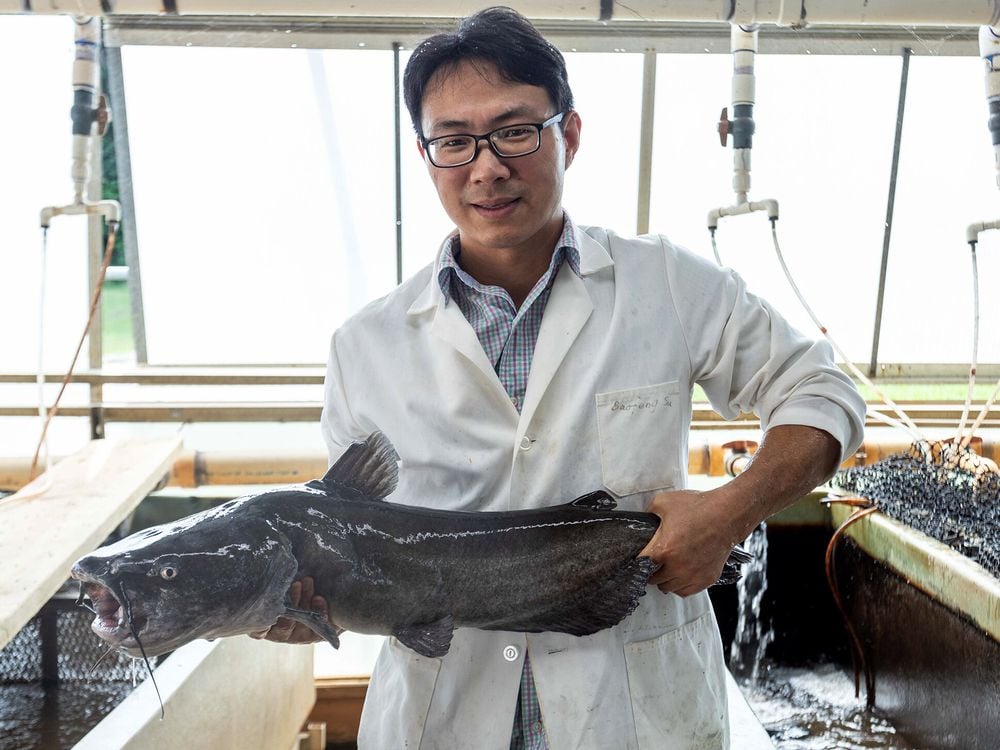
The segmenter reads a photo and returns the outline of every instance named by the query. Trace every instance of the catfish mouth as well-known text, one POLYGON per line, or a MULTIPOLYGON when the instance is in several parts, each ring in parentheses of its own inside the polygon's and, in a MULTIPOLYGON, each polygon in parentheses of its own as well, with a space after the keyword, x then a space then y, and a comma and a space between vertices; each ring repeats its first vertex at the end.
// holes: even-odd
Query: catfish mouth
POLYGON ((101 583, 94 581, 82 581, 78 604, 94 612, 95 616, 90 628, 104 640, 114 645, 126 647, 125 641, 130 639, 134 642, 130 647, 135 647, 135 636, 147 625, 147 618, 133 615, 130 623, 126 613, 126 609, 115 593, 101 583), (89 599, 90 604, 86 604, 85 599, 89 599))

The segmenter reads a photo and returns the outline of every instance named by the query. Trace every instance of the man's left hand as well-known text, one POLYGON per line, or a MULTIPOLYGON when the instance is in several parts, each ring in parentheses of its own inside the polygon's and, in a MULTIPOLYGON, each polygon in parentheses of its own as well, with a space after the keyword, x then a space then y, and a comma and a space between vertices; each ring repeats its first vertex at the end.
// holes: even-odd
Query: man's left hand
POLYGON ((724 488, 705 492, 686 490, 662 492, 654 496, 646 510, 660 517, 660 527, 639 555, 651 557, 660 566, 649 579, 650 584, 657 585, 662 592, 685 597, 698 593, 716 582, 734 545, 743 539, 732 538, 738 535, 736 519, 726 517, 725 510, 727 505, 718 493, 722 493, 724 488))

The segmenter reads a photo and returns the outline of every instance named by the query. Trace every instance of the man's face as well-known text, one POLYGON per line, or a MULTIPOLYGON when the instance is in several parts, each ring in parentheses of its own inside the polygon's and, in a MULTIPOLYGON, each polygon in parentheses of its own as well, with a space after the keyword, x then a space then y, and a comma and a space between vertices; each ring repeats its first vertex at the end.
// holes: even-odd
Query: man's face
MULTIPOLYGON (((459 228, 463 252, 481 253, 501 249, 549 251, 562 226, 561 196, 565 169, 571 164, 579 143, 580 121, 576 112, 569 112, 561 123, 542 130, 540 150, 530 155, 506 159, 497 157, 482 140, 477 158, 468 165, 440 169, 425 161, 445 211, 459 228)), ((457 133, 482 134, 505 125, 542 122, 557 113, 544 87, 505 81, 491 65, 464 61, 456 67, 437 71, 428 83, 422 102, 422 129, 426 139, 457 133)))

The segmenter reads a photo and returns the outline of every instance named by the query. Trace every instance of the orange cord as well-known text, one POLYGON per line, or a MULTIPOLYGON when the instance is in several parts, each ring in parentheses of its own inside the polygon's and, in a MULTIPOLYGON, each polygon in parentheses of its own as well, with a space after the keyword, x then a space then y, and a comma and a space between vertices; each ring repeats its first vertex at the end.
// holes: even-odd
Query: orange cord
POLYGON ((60 401, 67 386, 71 381, 75 366, 94 319, 101 296, 105 277, 112 258, 116 238, 117 222, 111 222, 109 226, 110 230, 103 260, 94 292, 91 302, 88 318, 67 372, 54 402, 48 411, 33 458, 29 474, 29 482, 35 478, 40 454, 50 422, 57 412, 60 401))
MULTIPOLYGON (((877 511, 878 507, 870 506, 858 510, 848 517, 833 534, 827 546, 825 557, 826 573, 827 580, 836 605, 841 615, 851 641, 852 661, 854 669, 855 697, 860 695, 860 672, 864 671, 866 691, 866 705, 870 708, 874 705, 875 693, 874 676, 865 658, 861 642, 845 609, 836 578, 835 563, 836 544, 848 528, 860 519, 877 511)), ((856 505, 856 499, 849 499, 846 504, 856 505)))

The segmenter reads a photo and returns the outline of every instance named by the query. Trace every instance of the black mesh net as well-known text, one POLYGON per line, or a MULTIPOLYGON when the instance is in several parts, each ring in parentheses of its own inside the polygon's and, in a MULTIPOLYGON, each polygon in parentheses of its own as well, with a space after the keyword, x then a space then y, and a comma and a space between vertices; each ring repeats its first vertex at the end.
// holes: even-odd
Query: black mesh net
POLYGON ((830 481, 837 490, 866 498, 887 515, 948 545, 977 562, 1000 579, 1000 474, 995 465, 970 451, 960 451, 950 444, 920 442, 913 444, 908 452, 895 455, 871 465, 843 470, 830 481))
POLYGON ((0 652, 0 684, 37 682, 45 677, 43 647, 54 649, 55 661, 55 674, 48 676, 61 681, 139 681, 145 678, 146 671, 142 663, 117 652, 110 653, 93 669, 106 650, 104 644, 89 628, 94 615, 86 611, 74 609, 48 610, 34 617, 0 652), (43 627, 43 618, 55 618, 50 627, 43 627))

